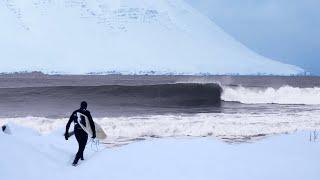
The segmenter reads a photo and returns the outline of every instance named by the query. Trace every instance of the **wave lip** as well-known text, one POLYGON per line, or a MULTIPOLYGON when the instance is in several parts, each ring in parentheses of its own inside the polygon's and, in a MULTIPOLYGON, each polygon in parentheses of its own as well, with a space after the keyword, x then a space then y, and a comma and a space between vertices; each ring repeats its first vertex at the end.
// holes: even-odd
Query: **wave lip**
POLYGON ((297 104, 304 105, 320 105, 320 87, 308 88, 300 88, 288 86, 284 86, 277 89, 272 87, 262 89, 260 88, 235 87, 223 87, 222 100, 227 101, 244 103, 245 104, 286 104, 299 105, 297 104))

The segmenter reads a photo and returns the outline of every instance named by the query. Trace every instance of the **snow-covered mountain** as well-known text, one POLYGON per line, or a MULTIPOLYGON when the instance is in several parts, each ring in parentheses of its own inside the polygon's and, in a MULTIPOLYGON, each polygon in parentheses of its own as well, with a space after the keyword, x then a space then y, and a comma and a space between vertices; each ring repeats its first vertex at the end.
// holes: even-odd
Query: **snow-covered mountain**
POLYGON ((286 75, 303 73, 303 69, 266 58, 255 53, 227 34, 213 22, 198 12, 182 0, 27 0, 1 0, 0 5, 0 20, 1 24, 0 35, 0 57, 1 63, 0 72, 35 71, 50 73, 56 72, 71 74, 118 72, 127 74, 138 73, 155 73, 200 74, 206 73, 213 74, 277 74, 286 75))

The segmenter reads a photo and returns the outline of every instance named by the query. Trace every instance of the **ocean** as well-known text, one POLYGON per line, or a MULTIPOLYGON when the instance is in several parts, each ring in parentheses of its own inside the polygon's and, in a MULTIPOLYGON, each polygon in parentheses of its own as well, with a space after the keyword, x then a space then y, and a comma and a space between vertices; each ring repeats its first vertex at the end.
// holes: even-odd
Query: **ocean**
POLYGON ((95 121, 103 127, 109 137, 103 142, 111 147, 119 146, 142 140, 171 137, 177 138, 210 137, 229 143, 244 143, 255 142, 275 135, 300 131, 317 131, 320 127, 320 77, 309 77, 251 76, 184 76, 168 75, 164 76, 146 75, 46 75, 39 73, 27 73, 23 74, 8 74, 0 75, 0 124, 14 123, 33 128, 42 134, 47 134, 53 131, 64 128, 69 116, 79 107, 81 101, 86 101, 95 121))

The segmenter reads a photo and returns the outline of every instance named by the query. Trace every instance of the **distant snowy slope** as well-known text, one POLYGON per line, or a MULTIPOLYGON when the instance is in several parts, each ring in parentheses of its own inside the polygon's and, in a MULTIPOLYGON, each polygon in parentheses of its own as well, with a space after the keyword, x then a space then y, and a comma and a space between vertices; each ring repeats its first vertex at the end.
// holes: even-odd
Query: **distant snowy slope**
POLYGON ((33 71, 42 71, 48 73, 57 72, 61 73, 74 74, 113 72, 119 72, 128 74, 137 73, 156 73, 199 74, 203 73, 218 74, 277 74, 286 75, 303 73, 303 69, 268 59, 253 52, 232 38, 214 23, 191 7, 182 0, 73 0, 5 0, 0 2, 0 20, 2 24, 0 32, 1 63, 0 72, 33 71))

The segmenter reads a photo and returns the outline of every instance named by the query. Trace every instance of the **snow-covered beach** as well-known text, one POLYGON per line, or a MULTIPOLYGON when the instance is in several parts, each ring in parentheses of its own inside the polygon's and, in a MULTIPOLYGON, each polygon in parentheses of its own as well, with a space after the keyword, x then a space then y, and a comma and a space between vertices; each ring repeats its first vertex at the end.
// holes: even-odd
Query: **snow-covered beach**
POLYGON ((50 180, 63 179, 122 179, 136 179, 140 180, 149 179, 209 179, 242 179, 249 180, 264 179, 317 180, 320 176, 318 156, 320 149, 320 141, 310 141, 310 132, 303 131, 291 134, 280 135, 261 140, 255 143, 233 144, 224 143, 212 137, 202 138, 171 138, 137 142, 129 145, 107 149, 104 145, 100 145, 98 150, 88 142, 85 158, 77 167, 70 166, 77 144, 74 138, 66 142, 62 135, 64 130, 60 129, 47 135, 40 135, 36 132, 28 128, 18 126, 10 123, 11 135, 0 133, 0 147, 2 155, 0 165, 1 177, 6 180, 13 180, 20 179, 31 180, 46 179, 50 180))

